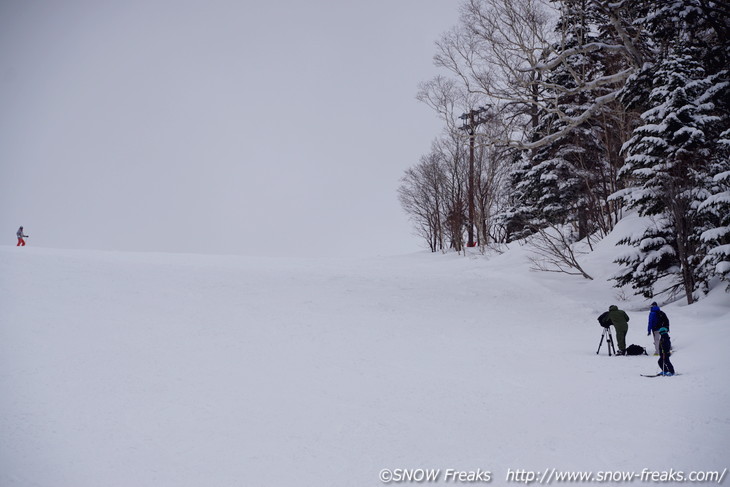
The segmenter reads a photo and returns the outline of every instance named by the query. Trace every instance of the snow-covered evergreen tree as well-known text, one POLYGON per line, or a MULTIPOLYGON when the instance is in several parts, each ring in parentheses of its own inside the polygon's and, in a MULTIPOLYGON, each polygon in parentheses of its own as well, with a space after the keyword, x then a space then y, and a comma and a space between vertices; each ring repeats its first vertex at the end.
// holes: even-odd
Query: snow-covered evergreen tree
POLYGON ((637 294, 641 294, 648 298, 653 298, 657 282, 670 282, 665 291, 676 291, 676 279, 670 279, 678 273, 676 249, 673 243, 672 230, 673 224, 665 218, 654 219, 644 231, 635 235, 630 235, 619 241, 619 245, 626 245, 631 248, 618 258, 616 262, 622 265, 621 269, 614 278, 618 286, 630 285, 635 289, 637 294))
POLYGON ((628 189, 616 194, 642 215, 654 217, 655 224, 642 235, 631 237, 622 242, 636 246, 635 250, 618 261, 626 267, 615 277, 619 285, 630 283, 639 292, 648 296, 680 287, 690 304, 705 290, 715 273, 723 270, 723 246, 728 234, 723 231, 723 174, 727 167, 727 151, 720 148, 720 133, 728 128, 727 98, 728 90, 726 63, 728 57, 727 30, 717 23, 716 13, 715 2, 701 2, 697 0, 676 0, 669 2, 637 1, 636 9, 641 15, 636 23, 648 31, 647 47, 653 63, 626 84, 625 93, 635 107, 643 107, 642 122, 624 146, 626 162, 621 171, 629 185, 628 189), (665 288, 657 290, 659 276, 673 276, 673 282, 660 284, 665 288), (650 78, 652 87, 647 95, 642 86, 650 78))
MULTIPOLYGON (((698 53, 681 48, 666 57, 655 72, 653 87, 649 97, 650 108, 642 114, 643 125, 636 128, 632 137, 625 145, 626 162, 621 172, 634 184, 621 194, 629 206, 638 210, 641 215, 660 217, 664 224, 647 230, 644 239, 653 242, 660 238, 671 244, 672 253, 663 245, 665 254, 662 259, 646 258, 632 260, 633 264, 622 262, 632 267, 634 285, 648 295, 645 272, 651 274, 652 261, 658 265, 671 255, 674 260, 676 275, 690 303, 696 298, 696 292, 705 288, 707 279, 702 279, 700 265, 704 257, 701 253, 700 236, 708 227, 707 212, 700 212, 700 206, 710 195, 708 166, 712 156, 711 125, 720 119, 712 113, 714 106, 703 101, 712 84, 696 57, 698 53)), ((641 252, 654 252, 653 246, 645 244, 643 239, 638 242, 641 252)))
MULTIPOLYGON (((712 168, 713 178, 713 184, 711 194, 701 205, 700 210, 710 214, 710 221, 716 223, 701 235, 701 243, 705 248, 706 256, 703 262, 703 274, 708 280, 714 275, 730 282, 730 129, 722 133, 718 141, 718 151, 712 168)), ((730 284, 727 290, 730 291, 730 284)))

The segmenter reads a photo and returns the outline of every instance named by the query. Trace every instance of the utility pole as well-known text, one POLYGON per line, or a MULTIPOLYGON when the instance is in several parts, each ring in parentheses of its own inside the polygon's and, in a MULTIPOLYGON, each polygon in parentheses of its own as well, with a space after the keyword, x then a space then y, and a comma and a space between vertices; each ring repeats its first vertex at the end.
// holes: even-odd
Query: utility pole
POLYGON ((464 122, 460 129, 466 131, 469 136, 469 162, 467 187, 468 209, 468 247, 475 247, 477 243, 474 238, 475 218, 475 169, 474 165, 475 151, 475 137, 478 126, 488 121, 490 117, 487 115, 488 107, 481 107, 462 114, 459 118, 464 122))

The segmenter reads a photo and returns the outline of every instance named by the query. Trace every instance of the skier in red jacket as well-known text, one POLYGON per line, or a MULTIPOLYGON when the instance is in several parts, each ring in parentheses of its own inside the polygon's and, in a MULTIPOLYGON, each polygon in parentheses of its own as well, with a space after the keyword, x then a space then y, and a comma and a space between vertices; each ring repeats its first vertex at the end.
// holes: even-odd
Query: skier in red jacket
POLYGON ((24 238, 28 238, 28 235, 24 235, 23 228, 21 225, 16 233, 18 240, 16 247, 17 246, 25 246, 26 244, 24 238))

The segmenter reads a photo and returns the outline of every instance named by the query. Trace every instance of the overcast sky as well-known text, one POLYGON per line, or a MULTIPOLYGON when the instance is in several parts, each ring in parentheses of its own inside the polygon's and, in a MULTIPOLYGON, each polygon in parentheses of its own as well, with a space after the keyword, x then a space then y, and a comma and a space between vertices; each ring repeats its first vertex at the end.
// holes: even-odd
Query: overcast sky
POLYGON ((0 227, 6 236, 0 244, 14 245, 17 227, 23 224, 31 245, 47 247, 271 255, 332 256, 404 253, 423 249, 398 203, 396 190, 404 170, 418 162, 442 127, 434 112, 415 100, 418 84, 439 73, 432 61, 437 37, 457 22, 457 0, 286 0, 274 1, 222 0, 3 0, 0 4, 0 227))

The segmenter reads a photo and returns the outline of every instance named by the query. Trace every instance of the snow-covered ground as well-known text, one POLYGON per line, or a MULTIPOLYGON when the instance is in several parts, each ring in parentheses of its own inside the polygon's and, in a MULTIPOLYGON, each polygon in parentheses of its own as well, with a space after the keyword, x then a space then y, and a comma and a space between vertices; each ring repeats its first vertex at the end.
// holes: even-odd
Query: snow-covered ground
POLYGON ((618 252, 610 237, 582 261, 595 280, 530 271, 524 246, 492 256, 418 253, 404 256, 341 260, 266 259, 224 256, 77 251, 0 246, 0 485, 65 487, 216 486, 378 486, 381 469, 452 469, 491 471, 492 485, 506 485, 509 471, 556 469, 570 471, 719 470, 730 467, 730 347, 730 297, 721 285, 697 305, 666 305, 676 352, 671 359, 681 376, 649 379, 639 375, 657 372, 656 357, 607 357, 605 348, 595 354, 602 334, 595 317, 615 303, 631 317, 627 342, 653 348, 646 334, 648 302, 636 297, 622 298, 606 279, 615 271, 610 258, 618 252))

